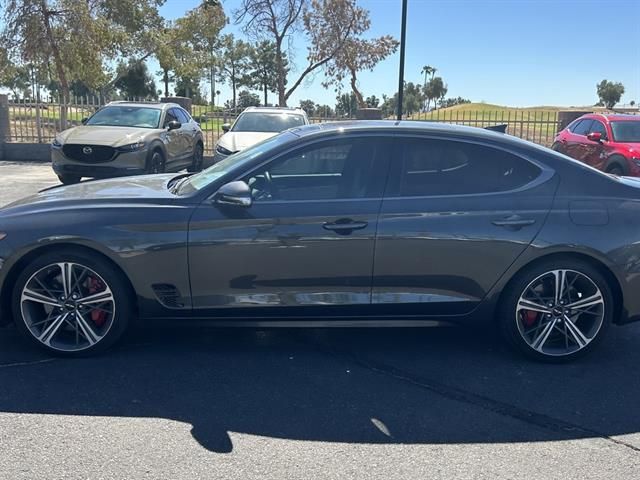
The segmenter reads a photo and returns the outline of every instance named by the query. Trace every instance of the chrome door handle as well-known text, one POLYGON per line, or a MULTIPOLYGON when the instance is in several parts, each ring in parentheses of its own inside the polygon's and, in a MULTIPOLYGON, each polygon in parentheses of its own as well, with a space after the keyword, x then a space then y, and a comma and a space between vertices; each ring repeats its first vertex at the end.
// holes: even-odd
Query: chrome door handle
POLYGON ((340 220, 332 223, 326 223, 322 225, 325 230, 335 231, 337 233, 349 233, 354 230, 364 229, 369 224, 366 222, 358 222, 348 219, 340 220))
POLYGON ((535 224, 535 219, 527 219, 522 217, 518 215, 512 215, 501 219, 492 221, 492 224, 496 226, 511 228, 520 228, 531 225, 535 224))

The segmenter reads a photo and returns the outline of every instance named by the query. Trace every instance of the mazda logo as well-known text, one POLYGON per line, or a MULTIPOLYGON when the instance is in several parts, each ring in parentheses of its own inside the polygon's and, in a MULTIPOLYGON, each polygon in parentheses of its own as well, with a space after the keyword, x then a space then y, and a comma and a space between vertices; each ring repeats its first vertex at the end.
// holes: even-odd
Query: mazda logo
POLYGON ((91 147, 87 146, 85 146, 82 150, 85 155, 89 155, 92 154, 93 151, 91 147))

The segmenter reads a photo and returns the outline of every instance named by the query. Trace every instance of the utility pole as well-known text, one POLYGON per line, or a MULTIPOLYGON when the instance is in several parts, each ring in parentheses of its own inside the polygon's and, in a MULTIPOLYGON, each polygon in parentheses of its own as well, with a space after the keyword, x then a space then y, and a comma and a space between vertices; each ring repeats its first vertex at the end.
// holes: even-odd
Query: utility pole
POLYGON ((403 105, 404 75, 405 55, 406 33, 407 4, 408 0, 402 0, 402 23, 401 30, 400 53, 399 81, 397 111, 397 119, 398 121, 402 120, 403 105))

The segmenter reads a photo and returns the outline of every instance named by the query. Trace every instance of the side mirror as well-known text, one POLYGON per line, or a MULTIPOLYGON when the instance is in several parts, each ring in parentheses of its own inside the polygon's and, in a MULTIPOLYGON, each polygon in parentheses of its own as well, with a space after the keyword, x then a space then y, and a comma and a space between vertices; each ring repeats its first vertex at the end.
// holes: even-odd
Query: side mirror
POLYGON ((82 117, 81 124, 84 125, 87 123, 88 119, 88 117, 84 117, 83 119, 82 117))
POLYGON ((235 181, 223 185, 214 196, 214 200, 216 204, 244 207, 250 207, 252 204, 252 196, 250 187, 245 181, 235 181))
POLYGON ((224 124, 223 123, 221 127, 223 131, 223 132, 228 133, 231 128, 231 124, 227 123, 224 124))
POLYGON ((167 124, 167 127, 169 131, 173 130, 180 129, 182 125, 179 121, 173 120, 167 124))
POLYGON ((587 135, 587 139, 593 142, 597 142, 598 143, 602 141, 602 134, 599 132, 592 132, 587 135))

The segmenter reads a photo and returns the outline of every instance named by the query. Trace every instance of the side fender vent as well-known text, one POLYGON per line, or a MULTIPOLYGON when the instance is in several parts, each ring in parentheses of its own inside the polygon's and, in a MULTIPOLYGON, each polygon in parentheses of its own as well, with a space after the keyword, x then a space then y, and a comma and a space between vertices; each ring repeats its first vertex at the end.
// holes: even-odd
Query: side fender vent
POLYGON ((162 305, 168 308, 181 308, 185 306, 181 301, 181 296, 180 292, 174 285, 168 284, 153 284, 152 287, 155 294, 162 305))

